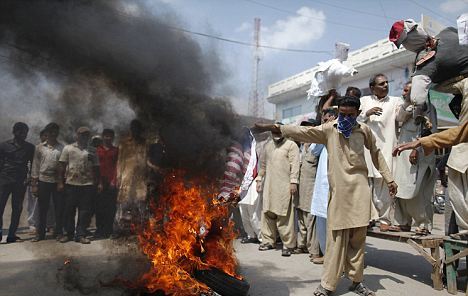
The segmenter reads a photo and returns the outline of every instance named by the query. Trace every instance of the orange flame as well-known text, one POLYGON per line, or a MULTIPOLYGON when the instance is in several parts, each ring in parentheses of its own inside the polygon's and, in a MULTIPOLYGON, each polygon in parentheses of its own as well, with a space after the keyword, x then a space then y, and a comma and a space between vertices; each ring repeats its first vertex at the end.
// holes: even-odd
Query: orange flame
POLYGON ((228 219, 229 211, 227 206, 216 201, 213 183, 200 178, 188 181, 183 178, 183 172, 178 171, 167 176, 163 183, 163 188, 157 204, 152 204, 152 217, 139 233, 138 238, 141 249, 151 261, 151 269, 141 277, 141 282, 149 292, 161 290, 170 295, 196 295, 210 290, 206 285, 197 281, 192 275, 195 270, 205 270, 213 267, 219 269, 232 276, 240 278, 236 273, 237 262, 234 255, 233 242, 236 235, 233 222, 228 219))

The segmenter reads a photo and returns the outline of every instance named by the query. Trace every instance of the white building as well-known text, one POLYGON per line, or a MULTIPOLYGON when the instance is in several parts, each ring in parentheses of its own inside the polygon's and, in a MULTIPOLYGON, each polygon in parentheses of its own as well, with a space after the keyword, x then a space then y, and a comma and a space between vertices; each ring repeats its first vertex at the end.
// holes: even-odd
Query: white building
MULTIPOLYGON (((385 74, 389 80, 389 95, 396 96, 400 96, 405 83, 410 79, 415 58, 415 54, 402 48, 398 49, 386 38, 354 51, 350 52, 346 64, 355 68, 359 72, 355 75, 342 80, 342 86, 338 90, 339 93, 344 94, 347 87, 352 86, 360 88, 364 96, 370 94, 369 83, 369 78, 373 75, 379 73, 385 74)), ((317 100, 313 99, 307 100, 307 90, 310 88, 311 78, 317 67, 317 66, 270 85, 268 88, 268 94, 267 101, 275 105, 275 120, 285 123, 297 123, 308 118, 315 118, 315 107, 317 100)), ((437 108, 439 120, 439 126, 457 122, 455 118, 452 116, 448 106, 451 96, 431 91, 431 101, 437 108)), ((426 16, 422 16, 422 25, 429 34, 435 35, 444 27, 426 16)))

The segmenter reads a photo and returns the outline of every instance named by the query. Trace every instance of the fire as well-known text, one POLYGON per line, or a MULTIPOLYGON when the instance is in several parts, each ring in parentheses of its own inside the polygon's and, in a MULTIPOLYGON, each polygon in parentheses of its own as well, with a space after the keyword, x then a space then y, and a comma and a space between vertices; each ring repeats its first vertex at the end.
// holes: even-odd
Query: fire
POLYGON ((237 262, 234 256, 233 241, 236 235, 233 222, 228 219, 229 212, 227 206, 217 202, 213 183, 200 178, 189 181, 183 178, 183 172, 178 171, 166 176, 161 195, 157 203, 152 205, 152 217, 138 235, 139 244, 142 250, 151 261, 151 269, 141 277, 141 282, 149 292, 161 290, 170 295, 197 295, 204 292, 208 292, 209 288, 192 277, 194 271, 215 268, 223 271, 229 275, 240 278, 236 273, 237 262))

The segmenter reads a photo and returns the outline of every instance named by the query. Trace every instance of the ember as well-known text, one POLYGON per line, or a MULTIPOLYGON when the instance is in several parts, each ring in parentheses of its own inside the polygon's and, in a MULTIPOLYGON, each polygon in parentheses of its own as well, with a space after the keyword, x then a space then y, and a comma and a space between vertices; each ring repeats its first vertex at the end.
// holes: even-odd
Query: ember
POLYGON ((202 293, 208 293, 211 289, 206 285, 196 280, 194 276, 195 271, 214 269, 219 269, 228 275, 241 279, 236 273, 237 262, 234 256, 233 241, 236 235, 233 222, 228 219, 228 206, 215 200, 216 193, 214 183, 202 178, 197 178, 189 181, 184 178, 183 172, 177 171, 166 176, 163 188, 157 204, 152 204, 152 217, 138 235, 140 247, 151 261, 152 268, 141 277, 141 283, 151 293, 162 289, 166 294, 177 295, 198 295, 202 293))

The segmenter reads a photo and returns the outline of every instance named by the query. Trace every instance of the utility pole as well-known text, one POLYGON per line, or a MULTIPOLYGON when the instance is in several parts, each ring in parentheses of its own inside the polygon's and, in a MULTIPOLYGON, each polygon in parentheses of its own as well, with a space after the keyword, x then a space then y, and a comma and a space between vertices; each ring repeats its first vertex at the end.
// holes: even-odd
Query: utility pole
POLYGON ((261 21, 260 18, 254 18, 254 45, 255 45, 253 53, 254 60, 253 61, 253 67, 252 76, 251 91, 249 99, 249 108, 248 112, 251 116, 259 118, 259 117, 263 117, 264 113, 263 99, 259 93, 259 69, 261 57, 260 56, 260 26, 261 21))

